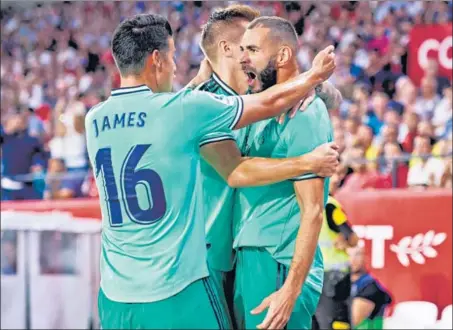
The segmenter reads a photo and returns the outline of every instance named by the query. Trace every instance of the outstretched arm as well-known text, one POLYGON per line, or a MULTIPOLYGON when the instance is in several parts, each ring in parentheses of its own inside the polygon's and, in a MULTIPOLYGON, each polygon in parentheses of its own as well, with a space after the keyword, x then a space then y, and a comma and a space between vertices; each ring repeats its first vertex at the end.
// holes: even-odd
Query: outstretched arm
POLYGON ((337 147, 334 143, 330 143, 320 146, 310 153, 297 157, 277 159, 256 157, 242 157, 240 152, 235 142, 231 140, 227 140, 208 144, 201 147, 201 155, 224 179, 230 187, 258 186, 270 184, 287 180, 308 173, 315 173, 321 176, 330 176, 334 173, 338 163, 338 156, 337 147))
MULTIPOLYGON (((243 110, 240 118, 233 129, 236 129, 244 127, 256 122, 269 118, 275 117, 285 112, 298 103, 301 99, 305 97, 318 85, 330 77, 335 68, 335 63, 334 46, 329 46, 320 52, 313 61, 313 65, 312 69, 286 82, 274 86, 260 93, 250 95, 246 95, 241 97, 243 104, 242 106, 243 110)), ((202 75, 195 77, 187 87, 193 89, 207 78, 202 75)), ((208 63, 204 62, 205 66, 208 63)))

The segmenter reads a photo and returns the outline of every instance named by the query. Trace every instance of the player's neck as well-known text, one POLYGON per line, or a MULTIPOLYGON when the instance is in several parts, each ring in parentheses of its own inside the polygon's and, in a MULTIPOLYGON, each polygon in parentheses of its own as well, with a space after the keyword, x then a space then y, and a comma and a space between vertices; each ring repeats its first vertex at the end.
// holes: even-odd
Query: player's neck
POLYGON ((126 77, 121 77, 120 86, 122 88, 134 87, 144 85, 148 86, 152 91, 157 91, 157 85, 140 76, 128 76, 126 77))
POLYGON ((298 67, 297 63, 292 63, 282 68, 279 68, 277 72, 277 83, 279 84, 287 81, 299 75, 300 73, 299 67, 298 67))
POLYGON ((239 69, 235 68, 233 69, 227 65, 224 65, 217 63, 213 65, 213 70, 215 73, 224 83, 238 94, 245 94, 247 87, 246 81, 244 78, 243 84, 241 84, 242 80, 237 78, 239 69))

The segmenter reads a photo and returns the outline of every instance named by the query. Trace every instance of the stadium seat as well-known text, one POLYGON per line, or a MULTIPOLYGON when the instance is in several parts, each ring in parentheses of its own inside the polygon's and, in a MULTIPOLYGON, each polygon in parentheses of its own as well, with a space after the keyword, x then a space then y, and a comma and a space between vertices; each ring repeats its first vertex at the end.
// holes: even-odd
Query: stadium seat
POLYGON ((423 329, 423 327, 422 327, 414 321, 412 320, 406 320, 389 317, 384 320, 384 324, 383 328, 387 330, 394 329, 423 329))
POLYGON ((394 311, 391 317, 386 319, 384 323, 384 329, 423 329, 429 326, 436 324, 438 312, 438 309, 436 305, 430 302, 422 301, 407 301, 399 303, 395 306, 394 311))
POLYGON ((430 326, 426 326, 425 329, 439 329, 445 330, 452 329, 452 325, 450 321, 450 323, 448 323, 442 320, 440 320, 434 324, 430 326))
POLYGON ((428 326, 424 328, 426 329, 453 329, 452 320, 452 305, 449 305, 443 309, 441 316, 441 319, 435 323, 431 326, 428 326))
POLYGON ((448 305, 450 306, 445 307, 442 312, 441 319, 443 321, 448 322, 451 326, 453 319, 453 305, 448 305))

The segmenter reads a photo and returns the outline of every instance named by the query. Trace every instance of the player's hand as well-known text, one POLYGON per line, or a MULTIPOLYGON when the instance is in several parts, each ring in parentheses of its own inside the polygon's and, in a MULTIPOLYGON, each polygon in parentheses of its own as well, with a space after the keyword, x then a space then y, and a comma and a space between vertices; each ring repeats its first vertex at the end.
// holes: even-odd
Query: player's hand
POLYGON ((283 329, 289 320, 293 310, 295 302, 300 293, 283 286, 281 289, 275 292, 263 300, 260 305, 250 312, 255 315, 264 312, 267 308, 267 313, 262 323, 257 326, 258 329, 283 329))
POLYGON ((307 97, 302 100, 300 105, 299 110, 303 112, 304 111, 308 108, 308 107, 314 100, 316 96, 316 92, 313 90, 307 97))
POLYGON ((213 71, 208 59, 206 58, 205 58, 201 61, 199 70, 197 74, 197 78, 202 82, 206 81, 206 80, 210 79, 211 76, 213 71))
POLYGON ((336 173, 337 169, 339 165, 339 147, 336 143, 332 142, 330 143, 326 143, 320 146, 319 146, 307 155, 310 157, 310 161, 312 172, 322 177, 329 177, 336 173))
POLYGON ((317 93, 314 90, 302 100, 294 107, 290 110, 289 114, 289 118, 293 118, 296 114, 298 110, 302 112, 305 111, 308 107, 314 100, 316 96, 319 96, 323 101, 325 103, 328 110, 332 110, 337 109, 340 105, 343 99, 341 94, 329 81, 324 81, 321 85, 321 92, 317 93))
POLYGON ((186 88, 190 88, 193 89, 200 85, 204 82, 210 79, 211 76, 213 71, 211 66, 207 58, 204 58, 200 64, 200 67, 198 72, 196 76, 190 81, 188 85, 186 85, 186 88))
POLYGON ((323 50, 318 53, 313 60, 311 72, 315 75, 315 77, 323 81, 327 80, 331 76, 334 71, 336 67, 335 61, 334 46, 330 45, 323 50))
POLYGON ((303 112, 304 111, 308 108, 308 106, 312 103, 316 96, 316 94, 314 90, 308 95, 303 99, 294 107, 290 110, 288 114, 289 118, 293 118, 297 113, 299 111, 303 112))
MULTIPOLYGON (((313 90, 310 94, 295 105, 287 114, 287 115, 290 119, 294 118, 298 111, 302 112, 306 110, 308 106, 312 103, 316 96, 316 94, 314 90, 313 90)), ((283 125, 286 116, 285 114, 284 114, 279 117, 278 122, 283 125)))

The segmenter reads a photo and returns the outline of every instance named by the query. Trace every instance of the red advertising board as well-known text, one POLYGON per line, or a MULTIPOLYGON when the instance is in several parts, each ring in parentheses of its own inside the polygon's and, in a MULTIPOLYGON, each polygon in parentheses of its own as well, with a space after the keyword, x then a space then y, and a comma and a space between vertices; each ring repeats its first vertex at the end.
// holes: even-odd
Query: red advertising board
MULTIPOLYGON (((369 269, 392 294, 395 302, 414 300, 425 300, 435 303, 441 309, 452 303, 452 192, 448 190, 415 192, 399 190, 366 191, 359 193, 340 193, 336 196, 343 205, 356 232, 364 241, 369 269)), ((1 211, 9 210, 42 212, 54 210, 71 212, 76 217, 100 218, 98 201, 94 199, 87 200, 79 199, 78 200, 14 202, 1 202, 1 211)))
POLYGON ((409 52, 408 60, 409 64, 408 68, 410 77, 418 86, 423 75, 424 77, 423 69, 426 65, 428 59, 433 59, 437 61, 439 65, 439 74, 443 76, 451 78, 452 76, 452 45, 453 41, 452 36, 452 24, 444 24, 440 25, 418 25, 413 28, 410 35, 409 52))
POLYGON ((452 192, 443 190, 414 192, 397 190, 389 190, 376 192, 362 192, 353 196, 349 194, 340 194, 336 197, 341 201, 356 232, 364 241, 369 269, 392 294, 395 302, 414 300, 421 300, 433 302, 441 309, 452 303, 452 192))

